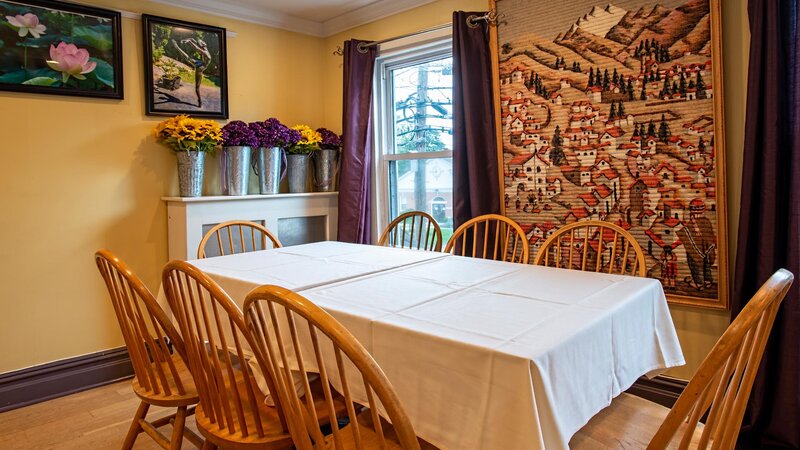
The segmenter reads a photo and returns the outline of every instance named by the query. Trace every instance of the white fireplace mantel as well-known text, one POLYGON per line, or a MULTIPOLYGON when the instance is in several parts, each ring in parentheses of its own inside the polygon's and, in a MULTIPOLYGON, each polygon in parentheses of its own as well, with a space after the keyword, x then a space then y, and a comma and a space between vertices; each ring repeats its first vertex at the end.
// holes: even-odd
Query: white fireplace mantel
POLYGON ((337 234, 338 208, 338 192, 316 192, 310 193, 232 196, 180 197, 161 197, 167 203, 168 224, 169 258, 182 260, 195 259, 200 241, 207 229, 219 223, 230 220, 246 220, 260 222, 277 235, 284 245, 292 245, 310 242, 335 239, 337 234))

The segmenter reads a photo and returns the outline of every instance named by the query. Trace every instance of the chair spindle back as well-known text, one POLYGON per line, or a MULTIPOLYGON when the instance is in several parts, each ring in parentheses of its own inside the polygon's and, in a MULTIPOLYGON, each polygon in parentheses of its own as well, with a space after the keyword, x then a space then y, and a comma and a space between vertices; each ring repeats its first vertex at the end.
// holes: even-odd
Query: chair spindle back
POLYGON ((493 214, 488 214, 471 219, 457 228, 449 240, 444 251, 456 255, 490 259, 510 262, 529 263, 529 247, 523 230, 516 222, 504 216, 493 214))
POLYGON ((711 449, 730 450, 734 449, 745 409, 776 314, 793 281, 793 274, 781 268, 760 288, 718 341, 701 364, 647 447, 648 450, 665 449, 675 438, 679 438, 678 449, 688 449, 700 419, 708 415, 696 448, 700 450, 711 449))
POLYGON ((147 394, 157 396, 185 396, 187 392, 172 357, 171 346, 185 358, 183 341, 165 313, 159 306, 153 295, 127 265, 109 250, 100 250, 95 253, 96 264, 104 280, 128 350, 136 378, 140 386, 147 394))
POLYGON ((235 220, 221 223, 216 225, 207 232, 199 245, 197 259, 203 259, 207 257, 207 247, 211 241, 212 246, 215 242, 219 256, 268 249, 267 244, 268 239, 272 248, 280 248, 281 244, 277 237, 266 228, 258 223, 246 221, 235 220))
POLYGON ((297 448, 323 448, 324 439, 317 425, 318 419, 313 396, 310 392, 308 372, 318 372, 329 417, 336 417, 331 384, 344 398, 349 426, 340 428, 337 420, 330 420, 333 441, 336 449, 343 449, 345 441, 353 443, 357 449, 365 448, 367 437, 362 435, 354 402, 368 407, 372 424, 381 448, 386 448, 387 438, 377 412, 382 411, 389 417, 401 446, 405 449, 419 449, 417 438, 393 388, 379 366, 354 336, 329 314, 307 299, 286 289, 275 286, 262 286, 250 292, 245 303, 245 317, 252 334, 275 374, 293 414, 292 423, 300 432, 293 436, 297 448), (301 378, 306 394, 302 399, 295 388, 295 380, 298 374, 301 378), (309 438, 315 443, 313 447, 309 438))
POLYGON ((383 232, 378 242, 378 245, 421 250, 441 251, 442 243, 442 235, 440 227, 434 218, 425 212, 419 211, 411 211, 400 215, 391 222, 383 232))
MULTIPOLYGON (((222 431, 239 439, 255 438, 260 439, 273 435, 265 427, 266 417, 262 417, 259 405, 263 400, 252 369, 247 361, 254 357, 271 393, 276 392, 271 373, 251 342, 241 311, 224 291, 212 279, 195 267, 183 261, 172 261, 165 266, 163 273, 163 284, 169 304, 175 315, 184 337, 189 366, 195 381, 203 414, 222 431), (245 411, 253 412, 251 418, 245 411)), ((279 398, 273 395, 282 427, 286 430, 279 398)))
POLYGON ((609 222, 589 220, 576 222, 562 227, 552 235, 543 243, 536 256, 534 264, 585 271, 611 273, 625 275, 646 276, 647 270, 644 254, 636 239, 629 232, 618 226, 609 222))

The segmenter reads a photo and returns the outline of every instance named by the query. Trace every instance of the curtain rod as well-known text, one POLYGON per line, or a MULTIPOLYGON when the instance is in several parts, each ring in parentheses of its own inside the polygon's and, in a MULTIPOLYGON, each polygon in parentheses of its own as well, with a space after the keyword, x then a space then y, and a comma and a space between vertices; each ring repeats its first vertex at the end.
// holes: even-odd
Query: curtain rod
MULTIPOLYGON (((419 35, 451 27, 453 24, 447 23, 425 29, 397 36, 380 40, 367 43, 362 43, 358 44, 358 51, 362 53, 366 53, 368 47, 376 46, 385 43, 419 35)), ((480 16, 474 15, 469 15, 466 20, 467 25, 474 28, 478 25, 477 22, 484 20, 491 24, 492 23, 496 23, 498 16, 495 10, 492 10, 480 16)), ((342 46, 337 46, 337 49, 332 53, 339 56, 343 56, 343 50, 342 46)))

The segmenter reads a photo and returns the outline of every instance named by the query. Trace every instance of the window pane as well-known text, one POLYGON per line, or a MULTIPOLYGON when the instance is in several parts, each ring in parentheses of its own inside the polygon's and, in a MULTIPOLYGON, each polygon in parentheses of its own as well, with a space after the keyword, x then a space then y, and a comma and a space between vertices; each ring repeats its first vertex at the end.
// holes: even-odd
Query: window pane
POLYGON ((442 230, 445 243, 452 233, 453 213, 452 187, 453 185, 452 158, 426 159, 394 161, 389 161, 390 220, 405 212, 414 210, 426 212, 434 217, 442 230))
POLYGON ((395 153, 416 153, 452 150, 452 57, 448 57, 397 69, 391 70, 393 132, 395 153))

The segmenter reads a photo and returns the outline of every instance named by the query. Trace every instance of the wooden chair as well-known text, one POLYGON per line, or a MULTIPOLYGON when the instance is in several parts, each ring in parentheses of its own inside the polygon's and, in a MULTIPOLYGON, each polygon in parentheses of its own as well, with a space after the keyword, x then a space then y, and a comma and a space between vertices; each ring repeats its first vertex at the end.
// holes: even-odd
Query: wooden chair
POLYGON ((140 433, 144 432, 154 439, 163 449, 180 449, 184 437, 199 447, 203 440, 190 430, 185 428, 186 416, 192 414, 198 398, 194 383, 183 358, 185 354, 183 341, 151 293, 126 264, 108 250, 99 250, 95 255, 96 264, 104 280, 128 350, 135 374, 132 385, 134 391, 141 401, 123 444, 123 449, 130 449, 140 433), (153 422, 145 421, 150 405, 178 408, 176 413, 153 422), (158 428, 174 420, 171 440, 159 432, 158 428), (170 352, 170 347, 174 348, 176 353, 170 352))
POLYGON ((647 270, 644 254, 636 239, 629 232, 614 224, 602 221, 589 220, 576 222, 562 227, 543 242, 533 264, 587 271, 613 273, 645 277, 647 270))
POLYGON ((516 222, 504 216, 493 214, 489 214, 476 217, 468 221, 457 228, 447 243, 444 251, 451 254, 512 262, 528 263, 529 257, 529 248, 524 231, 516 222))
POLYGON ((263 226, 257 223, 246 221, 234 220, 221 223, 215 226, 208 231, 200 242, 197 255, 198 260, 206 258, 206 247, 209 241, 213 238, 216 243, 220 256, 228 254, 241 253, 267 249, 267 240, 271 241, 272 248, 280 248, 282 245, 276 236, 263 226))
MULTIPOLYGON (((275 286, 260 286, 248 295, 244 306, 246 321, 259 348, 272 368, 286 398, 287 410, 293 413, 291 419, 295 444, 299 449, 324 448, 348 449, 387 448, 421 449, 411 423, 386 376, 370 355, 351 333, 325 311, 307 299, 286 289, 275 286), (308 362, 313 363, 325 388, 319 395, 328 407, 328 415, 334 416, 332 383, 344 396, 347 407, 346 413, 331 421, 331 434, 324 437, 316 425, 318 421, 312 404, 318 400, 307 395, 303 398, 299 397, 294 386, 293 372, 289 367, 296 367, 305 375, 308 362), (391 425, 378 416, 379 404, 391 420, 391 425), (354 402, 358 402, 369 408, 359 413, 354 402), (340 427, 341 418, 348 419, 348 425, 340 427)), ((302 381, 308 391, 308 377, 304 376, 302 381)))
MULTIPOLYGON (((184 336, 188 361, 200 398, 195 415, 198 428, 207 440, 202 448, 265 449, 291 448, 293 443, 285 420, 280 395, 272 395, 273 406, 268 406, 266 397, 259 387, 256 376, 260 374, 269 393, 276 393, 274 376, 250 338, 241 311, 225 292, 210 278, 194 266, 181 261, 172 261, 165 266, 163 273, 163 284, 168 301, 184 336), (260 372, 254 373, 254 366, 260 372)), ((320 425, 327 425, 328 415, 320 413, 320 425)), ((334 398, 336 408, 344 410, 344 405, 339 398, 334 398)), ((325 407, 319 403, 318 408, 322 411, 325 407)), ((311 386, 319 391, 321 386, 311 386)))
POLYGON ((422 250, 437 251, 441 251, 442 243, 442 235, 441 230, 435 219, 427 213, 420 211, 411 211, 400 215, 391 222, 382 233, 377 245, 422 250))
POLYGON ((757 292, 721 337, 701 364, 671 410, 628 394, 622 394, 596 416, 571 439, 570 448, 576 450, 604 448, 611 449, 645 448, 649 450, 672 449, 707 449, 730 450, 734 448, 745 409, 775 316, 781 303, 793 281, 793 274, 782 269, 776 272, 757 292), (705 425, 699 421, 705 417, 705 425))

